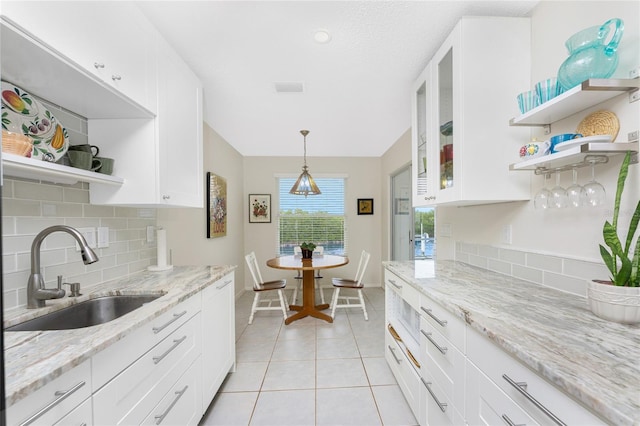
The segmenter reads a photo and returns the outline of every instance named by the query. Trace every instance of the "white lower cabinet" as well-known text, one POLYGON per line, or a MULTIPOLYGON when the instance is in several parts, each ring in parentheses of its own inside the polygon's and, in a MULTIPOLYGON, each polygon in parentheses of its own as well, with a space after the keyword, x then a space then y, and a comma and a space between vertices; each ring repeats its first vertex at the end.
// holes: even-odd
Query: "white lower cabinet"
POLYGON ((80 425, 89 426, 93 426, 92 403, 92 399, 88 398, 82 403, 66 415, 55 424, 55 426, 80 425))
POLYGON ((144 425, 178 425, 185 426, 198 424, 202 416, 203 409, 201 396, 202 394, 202 372, 201 358, 199 357, 166 394, 165 396, 151 412, 141 423, 144 425))
POLYGON ((202 293, 202 334, 203 338, 202 351, 203 409, 205 410, 213 399, 223 381, 228 373, 235 365, 235 309, 234 274, 229 274, 205 289, 202 293))
POLYGON ((201 350, 200 339, 200 317, 198 313, 151 349, 102 388, 94 394, 94 419, 97 424, 123 425, 140 424, 163 398, 200 354, 201 350))
MULTIPOLYGON (((577 402, 551 384, 520 362, 509 355, 483 336, 474 330, 469 329, 467 336, 468 348, 467 355, 468 361, 477 367, 507 398, 511 400, 525 413, 533 419, 533 424, 601 425, 605 423, 577 402)), ((481 401, 490 400, 483 394, 488 385, 483 387, 469 388, 466 396, 469 401, 467 417, 469 424, 482 424, 482 421, 476 422, 469 421, 470 418, 480 418, 487 410, 487 402, 478 403, 479 398, 481 401)), ((506 410, 507 403, 504 398, 495 404, 500 416, 505 414, 513 420, 515 424, 522 424, 519 420, 511 418, 518 416, 506 410)))
POLYGON ((390 368, 396 379, 400 388, 403 393, 408 404, 416 418, 418 417, 419 398, 420 392, 419 386, 420 380, 420 376, 413 365, 411 360, 407 355, 404 349, 391 335, 388 331, 385 334, 385 357, 390 368))
MULTIPOLYGON (((6 419, 8 425, 51 425, 60 422, 65 416, 73 414, 75 410, 86 402, 91 406, 91 391, 92 387, 90 361, 88 360, 60 376, 22 400, 7 408, 6 419)), ((83 418, 82 423, 92 424, 90 415, 86 417, 76 413, 83 418)))

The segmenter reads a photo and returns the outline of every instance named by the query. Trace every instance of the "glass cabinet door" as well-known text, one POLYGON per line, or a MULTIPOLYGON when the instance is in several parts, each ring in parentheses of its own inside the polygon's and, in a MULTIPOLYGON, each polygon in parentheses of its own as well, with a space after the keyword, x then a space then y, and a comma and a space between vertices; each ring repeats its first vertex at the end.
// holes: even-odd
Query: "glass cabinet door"
POLYGON ((438 63, 437 68, 437 86, 438 94, 437 117, 439 144, 439 189, 444 190, 455 187, 455 178, 458 171, 454 169, 454 159, 456 148, 454 142, 454 130, 455 124, 453 120, 453 48, 450 48, 438 63))
POLYGON ((434 181, 433 176, 434 168, 437 164, 433 160, 433 154, 432 143, 429 143, 430 135, 432 107, 430 107, 433 97, 431 93, 431 65, 429 65, 420 76, 414 85, 413 91, 412 122, 412 145, 413 149, 412 158, 413 182, 414 180, 413 206, 423 206, 432 203, 434 199, 434 181))

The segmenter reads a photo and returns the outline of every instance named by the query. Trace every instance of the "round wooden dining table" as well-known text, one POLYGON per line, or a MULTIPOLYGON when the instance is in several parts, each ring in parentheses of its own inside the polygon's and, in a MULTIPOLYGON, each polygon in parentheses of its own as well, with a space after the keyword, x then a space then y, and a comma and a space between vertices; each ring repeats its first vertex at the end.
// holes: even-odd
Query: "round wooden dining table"
POLYGON ((329 304, 315 305, 315 270, 334 268, 349 264, 349 260, 347 256, 325 255, 316 256, 311 259, 304 259, 299 256, 289 255, 270 259, 266 263, 269 267, 278 269, 302 271, 303 289, 302 305, 290 305, 289 308, 297 312, 286 319, 285 324, 287 325, 296 320, 309 316, 325 320, 331 324, 333 321, 332 317, 320 311, 329 308, 329 304))

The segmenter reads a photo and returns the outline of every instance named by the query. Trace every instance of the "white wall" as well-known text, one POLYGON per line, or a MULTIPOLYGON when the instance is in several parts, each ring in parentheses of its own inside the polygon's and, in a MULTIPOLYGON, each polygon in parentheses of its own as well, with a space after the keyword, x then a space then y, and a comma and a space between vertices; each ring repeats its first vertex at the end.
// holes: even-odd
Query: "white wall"
MULTIPOLYGON (((174 265, 216 265, 223 264, 238 265, 235 274, 236 294, 243 291, 244 276, 243 239, 245 218, 243 200, 243 175, 242 156, 211 128, 204 122, 204 171, 213 173, 226 179, 227 185, 227 236, 209 239, 206 236, 206 224, 207 218, 205 208, 158 209, 157 224, 167 229, 167 246, 172 252, 172 261, 174 265)), ((205 184, 204 204, 206 207, 206 182, 205 184)))
MULTIPOLYGON (((601 208, 566 209, 553 211, 534 210, 533 201, 460 208, 437 208, 436 219, 438 223, 452 223, 452 238, 438 237, 438 253, 453 254, 455 241, 507 247, 596 261, 600 260, 598 245, 601 241, 602 224, 611 217, 616 180, 622 157, 615 157, 608 164, 596 166, 596 179, 605 186, 607 193, 606 205, 601 208), (512 246, 500 244, 500 231, 504 225, 513 225, 512 246)), ((573 34, 585 28, 601 24, 613 17, 622 18, 626 24, 619 49, 620 63, 615 76, 627 78, 629 69, 640 66, 640 1, 618 2, 570 2, 542 1, 534 10, 532 16, 532 87, 535 82, 556 75, 558 68, 568 55, 563 42, 573 34)), ((602 109, 610 110, 616 113, 620 121, 620 131, 616 141, 626 141, 628 132, 640 129, 640 102, 629 104, 627 95, 621 95, 603 104, 590 108, 553 125, 550 134, 573 132, 581 120, 591 112, 602 109)), ((620 215, 620 225, 627 227, 633 210, 632 201, 636 202, 640 197, 640 166, 634 165, 630 170, 623 198, 625 202, 620 215)), ((543 186, 543 177, 533 176, 531 189, 532 197, 543 186)), ((586 184, 590 177, 590 168, 579 169, 579 183, 586 184)), ((571 184, 571 171, 561 173, 561 183, 565 188, 571 184)), ((547 139, 540 128, 532 128, 531 135, 541 140, 547 139)), ((496 149, 518 149, 517 146, 496 147, 496 149)))
MULTIPOLYGON (((365 284, 373 286, 380 286, 382 281, 381 276, 381 269, 377 268, 381 261, 382 210, 381 206, 380 169, 380 158, 364 157, 312 157, 307 160, 310 174, 315 178, 333 174, 348 175, 345 189, 348 241, 348 253, 351 263, 344 267, 328 270, 322 273, 327 283, 334 276, 354 276, 361 250, 365 249, 371 253, 370 265, 364 278, 365 284), (374 198, 374 215, 357 215, 357 198, 374 198)), ((296 176, 300 174, 303 161, 302 157, 244 157, 244 187, 242 220, 246 223, 244 230, 244 248, 246 252, 255 251, 261 265, 276 255, 278 225, 277 218, 278 194, 276 174, 291 174, 296 176), (248 223, 248 194, 271 194, 272 212, 272 223, 248 223)), ((264 279, 288 278, 286 271, 272 269, 265 266, 260 268, 264 279)), ((252 287, 248 270, 245 274, 245 285, 247 289, 252 287)), ((295 276, 292 271, 289 276, 295 276)))

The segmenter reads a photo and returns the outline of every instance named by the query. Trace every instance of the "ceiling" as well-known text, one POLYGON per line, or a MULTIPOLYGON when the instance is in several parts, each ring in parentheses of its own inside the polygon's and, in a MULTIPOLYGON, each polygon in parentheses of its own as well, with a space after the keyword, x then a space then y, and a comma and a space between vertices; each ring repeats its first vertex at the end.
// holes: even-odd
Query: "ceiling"
POLYGON ((300 130, 308 128, 307 156, 380 156, 411 126, 411 85, 462 15, 528 16, 537 1, 242 1, 231 1, 142 1, 137 4, 200 78, 204 86, 204 119, 211 127, 244 156, 301 156, 303 149, 300 130), (275 83, 302 83, 303 93, 277 93, 275 83), (314 41, 314 33, 320 29, 327 30, 332 39, 324 45, 314 41))

